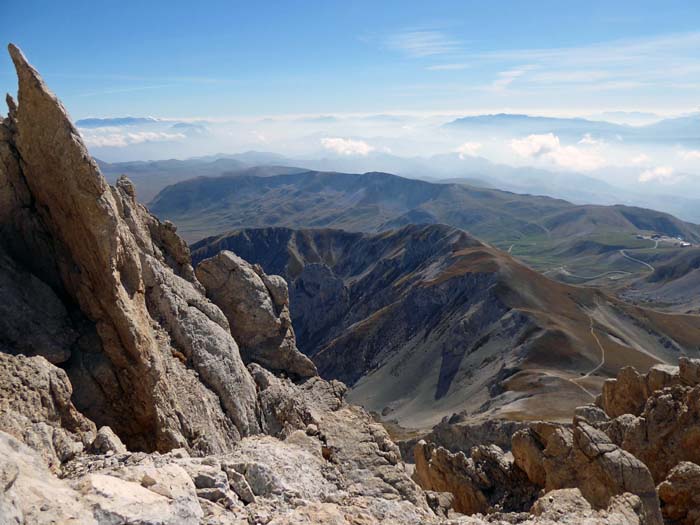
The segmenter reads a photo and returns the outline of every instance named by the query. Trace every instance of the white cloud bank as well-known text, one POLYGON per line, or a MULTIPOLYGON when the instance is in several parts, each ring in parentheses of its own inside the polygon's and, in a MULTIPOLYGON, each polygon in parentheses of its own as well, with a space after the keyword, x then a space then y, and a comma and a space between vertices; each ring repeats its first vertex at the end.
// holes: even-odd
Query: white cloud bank
POLYGON ((516 154, 523 158, 540 159, 566 169, 585 171, 592 171, 603 166, 605 161, 595 148, 582 148, 575 146, 565 146, 561 144, 559 138, 551 132, 546 134, 533 134, 521 139, 514 139, 510 141, 510 147, 516 154))
POLYGON ((681 156, 684 160, 691 161, 700 160, 700 150, 686 150, 681 152, 681 156))
POLYGON ((467 157, 476 157, 483 146, 481 143, 475 142, 465 142, 454 151, 459 154, 459 158, 463 160, 467 157))
POLYGON ((359 140, 348 139, 337 137, 327 137, 321 139, 321 144, 323 148, 341 155, 345 155, 349 156, 354 155, 366 156, 371 152, 375 150, 375 148, 366 142, 359 140))
POLYGON ((126 132, 121 129, 113 127, 103 127, 105 128, 85 129, 83 128, 79 130, 86 144, 93 147, 108 147, 123 148, 130 145, 148 142, 162 142, 183 140, 187 138, 184 133, 177 133, 150 131, 136 131, 126 132))
POLYGON ((655 181, 660 182, 674 182, 676 179, 673 168, 669 166, 658 166, 658 167, 647 169, 641 173, 638 180, 643 183, 655 181))

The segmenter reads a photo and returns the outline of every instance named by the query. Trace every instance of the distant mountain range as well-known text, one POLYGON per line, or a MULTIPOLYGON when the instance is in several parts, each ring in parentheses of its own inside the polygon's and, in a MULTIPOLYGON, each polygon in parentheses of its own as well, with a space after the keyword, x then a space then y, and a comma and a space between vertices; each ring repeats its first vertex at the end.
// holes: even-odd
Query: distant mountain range
POLYGON ((259 166, 291 166, 300 170, 337 171, 348 173, 359 173, 378 171, 435 182, 452 182, 529 194, 541 195, 564 199, 577 204, 622 204, 662 210, 692 222, 700 222, 700 180, 691 177, 679 186, 680 195, 643 192, 641 187, 623 189, 593 176, 570 172, 556 172, 530 167, 514 167, 492 163, 486 159, 477 157, 461 157, 455 153, 436 155, 430 158, 413 157, 406 158, 384 153, 374 153, 364 157, 339 157, 315 159, 292 159, 275 153, 251 151, 233 155, 219 154, 183 160, 168 160, 144 162, 100 163, 100 167, 110 181, 114 181, 121 174, 127 174, 135 184, 140 201, 148 203, 160 191, 168 185, 200 176, 216 176, 241 169, 259 166))
POLYGON ((268 273, 282 275, 289 282, 291 310, 299 348, 313 358, 323 376, 342 380, 352 387, 348 399, 406 427, 427 428, 458 411, 477 418, 491 416, 515 419, 566 419, 574 406, 590 402, 603 381, 622 366, 634 365, 643 370, 658 362, 675 362, 679 353, 699 354, 700 327, 695 317, 663 314, 627 305, 597 290, 556 283, 522 265, 509 255, 484 244, 464 232, 446 225, 409 225, 397 230, 372 234, 325 229, 293 230, 286 228, 247 229, 202 240, 191 247, 195 263, 226 248, 259 265, 268 273))
POLYGON ((681 144, 697 145, 700 140, 700 113, 661 120, 657 122, 637 126, 577 118, 560 118, 501 113, 490 115, 470 116, 457 119, 444 125, 444 129, 490 133, 520 135, 552 133, 560 137, 570 139, 579 139, 586 134, 598 138, 661 142, 677 142, 681 144))
POLYGON ((111 127, 116 126, 130 126, 154 124, 160 122, 160 120, 152 117, 115 117, 113 118, 87 118, 78 120, 74 123, 77 127, 88 128, 111 127))
POLYGON ((222 177, 200 177, 167 187, 149 205, 154 213, 179 224, 183 235, 192 240, 233 228, 268 226, 311 227, 332 227, 358 231, 379 231, 414 223, 443 223, 467 230, 492 242, 541 235, 551 238, 565 238, 612 230, 618 233, 634 233, 649 231, 700 241, 700 226, 685 222, 663 212, 624 206, 575 205, 562 200, 452 183, 435 183, 383 173, 351 174, 268 167, 243 170, 222 177))

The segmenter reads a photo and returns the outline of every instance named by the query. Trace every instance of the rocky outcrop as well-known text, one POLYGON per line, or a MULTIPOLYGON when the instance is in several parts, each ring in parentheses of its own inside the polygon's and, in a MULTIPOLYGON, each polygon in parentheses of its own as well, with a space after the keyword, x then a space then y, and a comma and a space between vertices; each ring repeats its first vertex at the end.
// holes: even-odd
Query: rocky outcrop
POLYGON ((231 252, 223 251, 213 257, 203 261, 197 266, 196 274, 199 280, 204 285, 208 297, 219 306, 229 321, 231 332, 239 345, 242 357, 246 363, 255 362, 271 370, 283 372, 299 378, 311 377, 318 374, 312 361, 301 353, 297 348, 289 310, 289 296, 286 282, 281 276, 267 276, 258 265, 253 266, 231 252))
POLYGON ((668 476, 658 487, 658 492, 662 507, 661 509, 664 516, 669 522, 681 525, 695 525, 700 522, 700 466, 690 462, 681 462, 672 469, 668 476))
POLYGON ((443 447, 452 452, 467 451, 478 445, 487 443, 495 445, 506 451, 510 451, 512 437, 517 431, 529 426, 526 422, 497 419, 475 420, 463 414, 455 414, 449 418, 445 418, 428 433, 422 436, 396 441, 401 450, 403 460, 407 462, 414 462, 413 454, 417 442, 421 440, 443 447))
POLYGON ((443 448, 428 444, 421 440, 416 445, 414 453, 416 470, 413 477, 419 485, 427 490, 452 493, 454 497, 453 508, 458 512, 470 515, 478 513, 490 513, 495 511, 518 512, 529 510, 536 498, 539 488, 532 483, 521 469, 508 459, 500 448, 494 445, 473 447, 468 458, 463 452, 451 453, 443 448))
MULTIPOLYGON (((632 367, 622 367, 615 379, 607 379, 603 385, 602 391, 596 400, 596 404, 603 409, 608 416, 613 418, 624 414, 640 415, 649 396, 654 392, 672 384, 678 384, 680 380, 679 373, 679 367, 673 367, 665 365, 655 365, 644 375, 640 374, 632 367)), ((687 363, 688 359, 682 358, 681 363, 687 363)))
MULTIPOLYGON (((31 516, 31 508, 43 508, 49 517, 64 518, 64 507, 71 508, 75 516, 82 516, 80 523, 319 523, 329 516, 341 517, 349 523, 437 523, 437 518, 429 508, 425 495, 410 479, 399 459, 398 450, 382 427, 374 423, 367 413, 342 401, 345 386, 336 382, 330 383, 314 377, 300 385, 276 376, 254 364, 250 368, 261 386, 261 394, 276 390, 276 402, 286 393, 294 401, 271 414, 283 440, 268 436, 248 436, 232 446, 228 454, 192 457, 182 448, 163 454, 126 451, 108 429, 101 428, 88 453, 78 455, 63 464, 60 471, 63 482, 53 477, 46 486, 39 479, 49 473, 31 473, 19 492, 7 489, 0 496, 0 507, 31 516), (38 504, 30 489, 47 486, 57 500, 48 505, 43 498, 38 504)), ((11 478, 17 469, 24 469, 13 451, 6 459, 0 475, 11 478)), ((4 434, 0 433, 0 453, 4 434)), ((13 360, 27 358, 7 357, 13 360)))
POLYGON ((0 498, 0 515, 4 524, 26 524, 47 525, 61 523, 72 525, 94 525, 98 523, 90 510, 81 502, 79 493, 72 488, 65 482, 52 475, 42 458, 33 450, 5 432, 0 431, 0 498))
POLYGON ((124 178, 113 188, 107 185, 64 109, 16 47, 9 48, 19 79, 19 105, 10 102, 9 116, 2 124, 1 200, 11 207, 2 217, 3 242, 20 261, 44 260, 49 262, 28 266, 37 277, 75 303, 96 328, 100 343, 73 357, 67 369, 75 390, 75 405, 100 425, 110 425, 132 449, 163 450, 183 446, 210 452, 227 450, 238 438, 258 431, 255 384, 245 368, 223 313, 205 298, 189 262, 188 250, 169 223, 161 223, 136 201, 132 185, 124 178), (10 212, 22 208, 18 216, 10 212))
MULTIPOLYGON (((635 414, 631 413, 619 415, 608 421, 600 421, 596 426, 605 432, 613 442, 640 459, 647 465, 654 479, 658 483, 664 480, 672 468, 682 461, 700 462, 700 365, 700 360, 681 358, 677 369, 665 369, 663 379, 654 383, 659 387, 645 398, 642 409, 635 414)), ((650 384, 653 377, 659 373, 653 368, 648 374, 640 376, 634 372, 625 371, 609 382, 617 391, 628 392, 628 379, 636 374, 643 383, 650 384)), ((617 414, 619 410, 614 406, 609 415, 617 414)), ((602 406, 610 406, 607 402, 602 406)))
POLYGON ((0 431, 6 432, 40 452, 44 460, 51 469, 57 471, 62 463, 80 453, 94 440, 96 431, 95 425, 76 410, 71 400, 72 387, 64 371, 53 366, 42 357, 11 356, 0 352, 0 431))

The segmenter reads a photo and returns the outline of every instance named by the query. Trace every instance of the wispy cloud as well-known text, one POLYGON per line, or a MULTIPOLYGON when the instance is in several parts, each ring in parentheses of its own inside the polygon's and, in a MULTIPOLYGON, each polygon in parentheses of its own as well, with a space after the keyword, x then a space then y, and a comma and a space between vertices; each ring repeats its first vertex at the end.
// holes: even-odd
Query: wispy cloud
POLYGON ((452 63, 450 64, 441 64, 433 65, 426 67, 427 70, 434 71, 453 71, 466 69, 470 66, 468 64, 458 63, 452 63))
MULTIPOLYGON (((523 49, 487 52, 467 57, 473 63, 530 63, 538 71, 528 76, 528 83, 539 86, 588 85, 595 90, 615 90, 684 83, 693 84, 700 80, 700 60, 696 52, 700 45, 700 32, 664 35, 641 39, 617 40, 576 47, 540 49, 523 49)), ((509 77, 505 76, 502 82, 507 83, 509 77)))
POLYGON ((648 169, 643 171, 639 176, 638 180, 643 183, 655 181, 666 183, 673 183, 680 179, 675 176, 675 172, 673 168, 669 166, 659 166, 657 167, 648 169))
POLYGON ((650 163, 652 158, 648 155, 644 153, 640 153, 630 159, 630 162, 635 165, 646 165, 650 163))
POLYGON ((684 150, 680 152, 680 156, 685 160, 689 161, 693 161, 700 160, 700 150, 684 150))
POLYGON ((523 66, 498 73, 497 78, 493 82, 491 86, 494 90, 501 91, 505 90, 509 86, 517 79, 521 77, 535 66, 523 66))
POLYGON ((442 31, 434 30, 412 30, 408 31, 403 31, 389 36, 386 40, 386 44, 389 48, 400 51, 413 58, 418 58, 451 54, 460 51, 461 47, 461 42, 450 37, 442 31))
POLYGON ((148 142, 163 142, 183 140, 187 138, 185 134, 181 133, 160 132, 152 131, 132 131, 124 132, 122 129, 113 127, 102 127, 104 128, 86 129, 79 129, 86 145, 94 147, 108 147, 123 148, 130 145, 148 142))

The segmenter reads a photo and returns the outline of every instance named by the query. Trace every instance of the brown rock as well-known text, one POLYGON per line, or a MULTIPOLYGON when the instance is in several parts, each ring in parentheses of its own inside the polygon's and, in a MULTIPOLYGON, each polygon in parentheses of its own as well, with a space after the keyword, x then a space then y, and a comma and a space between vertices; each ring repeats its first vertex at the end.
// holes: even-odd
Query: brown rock
POLYGON ((700 384, 700 359, 696 359, 681 357, 679 360, 679 373, 681 382, 688 386, 695 386, 700 384))
POLYGON ((633 418, 623 416, 611 422, 610 428, 606 430, 620 446, 634 455, 646 464, 657 482, 664 480, 672 468, 682 461, 689 461, 700 464, 700 385, 693 388, 678 385, 656 392, 648 399, 644 410, 639 417, 633 418))
POLYGON ((452 453, 441 447, 437 447, 422 440, 417 443, 414 453, 416 464, 414 479, 423 489, 438 492, 450 492, 454 497, 453 509, 464 514, 488 513, 498 510, 511 512, 528 510, 535 499, 538 488, 528 480, 526 475, 505 456, 500 448, 493 446, 478 446, 473 448, 469 458, 462 452, 452 453))
POLYGON ((630 413, 635 415, 639 415, 643 409, 647 398, 649 394, 646 382, 645 377, 640 375, 634 368, 629 366, 621 368, 616 379, 609 379, 604 382, 601 395, 599 396, 598 403, 601 408, 611 417, 616 417, 620 415, 630 413))
POLYGON ((528 478, 537 486, 542 487, 546 486, 546 472, 544 468, 544 454, 543 445, 532 430, 528 429, 524 429, 515 433, 512 438, 512 451, 515 465, 525 472, 528 478))
POLYGON ((700 466, 690 462, 681 462, 671 470, 668 476, 658 487, 658 492, 661 503, 661 509, 664 517, 672 523, 676 523, 680 525, 697 525, 700 521, 700 466))

